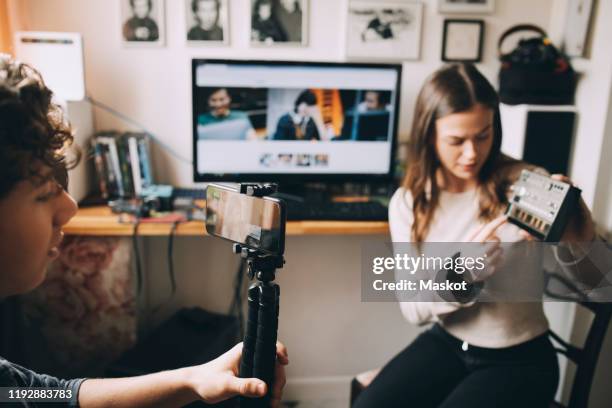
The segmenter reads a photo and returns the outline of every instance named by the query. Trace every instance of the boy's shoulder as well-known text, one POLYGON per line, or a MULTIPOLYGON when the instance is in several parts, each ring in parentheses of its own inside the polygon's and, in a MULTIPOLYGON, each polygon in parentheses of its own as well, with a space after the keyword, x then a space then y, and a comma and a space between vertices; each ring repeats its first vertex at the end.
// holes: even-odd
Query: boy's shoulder
POLYGON ((1 357, 0 358, 0 386, 18 386, 23 385, 16 379, 23 378, 22 371, 23 371, 23 367, 16 365, 1 357))

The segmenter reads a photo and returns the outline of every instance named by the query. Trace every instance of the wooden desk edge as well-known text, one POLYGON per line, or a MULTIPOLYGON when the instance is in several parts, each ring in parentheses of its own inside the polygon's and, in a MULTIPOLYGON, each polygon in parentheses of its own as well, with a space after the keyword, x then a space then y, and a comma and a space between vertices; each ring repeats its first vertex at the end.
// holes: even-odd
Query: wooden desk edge
MULTIPOLYGON (((105 207, 82 208, 77 215, 63 228, 64 234, 69 235, 108 236, 131 236, 135 230, 133 225, 118 222, 118 216, 112 213, 105 207)), ((286 235, 336 235, 340 234, 359 235, 386 235, 389 231, 388 223, 383 221, 288 221, 286 235)), ((171 223, 150 223, 142 222, 138 228, 138 235, 145 236, 164 236, 169 235, 171 228, 171 223)), ((176 236, 206 236, 203 221, 190 221, 179 224, 176 230, 176 236)))

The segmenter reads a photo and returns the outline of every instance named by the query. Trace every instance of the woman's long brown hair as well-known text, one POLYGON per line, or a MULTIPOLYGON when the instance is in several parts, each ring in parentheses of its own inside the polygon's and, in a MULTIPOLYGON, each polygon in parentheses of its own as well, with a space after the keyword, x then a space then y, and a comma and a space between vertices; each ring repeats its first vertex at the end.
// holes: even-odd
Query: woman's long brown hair
POLYGON ((479 174, 479 218, 484 221, 492 220, 507 204, 506 194, 509 183, 502 168, 519 162, 500 153, 502 134, 498 95, 486 78, 472 64, 453 64, 441 68, 428 78, 418 96, 412 128, 407 159, 408 165, 403 187, 411 192, 413 199, 412 205, 414 217, 412 228, 412 239, 416 242, 423 242, 427 234, 438 204, 440 189, 436 181, 436 172, 440 165, 435 150, 435 120, 451 114, 467 111, 479 104, 492 110, 494 114, 493 125, 493 143, 490 153, 479 174))

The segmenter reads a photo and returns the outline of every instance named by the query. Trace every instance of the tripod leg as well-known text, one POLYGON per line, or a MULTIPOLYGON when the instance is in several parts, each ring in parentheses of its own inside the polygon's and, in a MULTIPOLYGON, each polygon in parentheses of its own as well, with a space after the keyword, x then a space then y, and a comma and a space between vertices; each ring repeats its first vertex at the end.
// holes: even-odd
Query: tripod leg
POLYGON ((257 336, 258 321, 258 317, 260 298, 260 291, 259 284, 252 284, 248 291, 248 308, 247 321, 243 345, 242 357, 241 359, 239 376, 242 378, 249 378, 253 377, 253 361, 255 353, 255 349, 257 336))
POLYGON ((274 381, 274 372, 276 361, 276 349, 278 321, 280 287, 273 283, 263 283, 260 287, 259 307, 258 316, 257 338, 253 363, 253 375, 258 378, 266 382, 268 386, 268 394, 263 398, 265 407, 269 407, 272 386, 274 381))

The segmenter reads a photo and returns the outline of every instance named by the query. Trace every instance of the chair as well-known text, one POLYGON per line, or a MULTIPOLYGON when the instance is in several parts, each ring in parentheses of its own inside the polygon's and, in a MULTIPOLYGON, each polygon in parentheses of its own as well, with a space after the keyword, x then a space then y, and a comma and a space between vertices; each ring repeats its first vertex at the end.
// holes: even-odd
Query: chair
MULTIPOLYGON (((555 350, 566 357, 576 365, 576 370, 570 394, 569 404, 566 406, 556 401, 551 404, 550 408, 587 408, 593 379, 595 373, 597 362, 612 315, 612 303, 595 303, 586 301, 583 296, 578 300, 562 295, 555 294, 549 290, 550 282, 555 281, 570 289, 575 289, 567 279, 560 275, 547 273, 546 278, 545 293, 552 298, 567 300, 575 300, 577 304, 591 311, 594 317, 584 343, 583 347, 578 347, 563 340, 554 332, 550 330, 549 335, 556 344, 555 350)), ((361 374, 351 380, 350 402, 351 406, 366 386, 359 380, 361 374)))
MULTIPOLYGON (((584 343, 583 347, 578 347, 565 341, 552 331, 548 332, 550 336, 558 346, 554 348, 558 353, 562 354, 576 365, 576 370, 567 407, 558 402, 551 403, 551 408, 587 408, 593 379, 595 373, 597 362, 612 315, 612 303, 599 303, 589 302, 583 299, 575 303, 593 312, 594 317, 584 343)), ((545 293, 552 298, 568 300, 568 297, 555 294, 549 291, 551 281, 557 281, 567 288, 576 289, 571 283, 561 275, 548 273, 545 293)))

